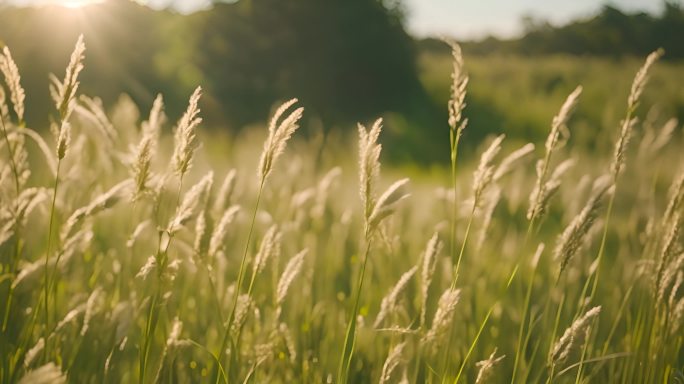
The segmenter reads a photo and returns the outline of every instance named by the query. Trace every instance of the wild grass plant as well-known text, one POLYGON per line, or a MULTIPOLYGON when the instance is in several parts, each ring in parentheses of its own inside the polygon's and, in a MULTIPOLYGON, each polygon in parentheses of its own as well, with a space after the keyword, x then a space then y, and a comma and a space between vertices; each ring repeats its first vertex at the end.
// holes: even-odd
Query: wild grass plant
POLYGON ((640 101, 651 69, 663 52, 650 55, 635 77, 628 99, 624 121, 615 123, 612 154, 573 149, 573 111, 581 108, 583 92, 593 85, 578 86, 548 117, 550 129, 544 146, 509 144, 503 134, 487 140, 477 162, 457 155, 466 121, 469 82, 460 48, 453 41, 452 89, 448 106, 451 161, 440 176, 404 178, 402 168, 382 167, 397 182, 389 183, 380 175, 382 120, 358 128, 358 163, 343 160, 353 144, 344 136, 333 145, 294 137, 305 112, 294 98, 276 108, 266 130, 217 147, 201 128, 201 88, 190 96, 187 109, 174 126, 164 112, 163 97, 157 97, 143 122, 136 106, 127 98, 107 110, 97 98, 78 94, 78 76, 87 53, 83 38, 78 40, 63 81, 52 79, 54 138, 25 125, 22 113, 31 105, 23 90, 20 70, 6 47, 0 56, 4 84, 0 88, 0 227, 1 295, 0 379, 2 383, 57 382, 274 382, 381 382, 666 382, 681 379, 684 366, 684 251, 681 234, 684 187, 681 128, 673 119, 646 118, 640 101))

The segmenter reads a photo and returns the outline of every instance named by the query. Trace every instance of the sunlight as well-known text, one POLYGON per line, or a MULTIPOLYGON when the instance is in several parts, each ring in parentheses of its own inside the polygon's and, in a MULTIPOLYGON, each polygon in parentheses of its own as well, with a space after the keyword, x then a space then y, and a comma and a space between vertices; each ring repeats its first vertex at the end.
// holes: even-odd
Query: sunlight
POLYGON ((65 6, 63 7, 74 9, 82 7, 87 5, 104 2, 103 1, 105 0, 57 0, 53 2, 58 5, 65 6))

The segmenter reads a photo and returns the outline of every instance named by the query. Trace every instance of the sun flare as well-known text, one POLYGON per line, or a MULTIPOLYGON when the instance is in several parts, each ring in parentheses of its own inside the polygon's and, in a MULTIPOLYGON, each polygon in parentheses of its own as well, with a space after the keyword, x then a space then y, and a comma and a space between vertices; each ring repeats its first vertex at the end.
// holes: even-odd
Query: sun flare
POLYGON ((80 8, 87 5, 99 3, 103 2, 105 0, 57 0, 53 2, 56 4, 64 7, 73 9, 80 8))

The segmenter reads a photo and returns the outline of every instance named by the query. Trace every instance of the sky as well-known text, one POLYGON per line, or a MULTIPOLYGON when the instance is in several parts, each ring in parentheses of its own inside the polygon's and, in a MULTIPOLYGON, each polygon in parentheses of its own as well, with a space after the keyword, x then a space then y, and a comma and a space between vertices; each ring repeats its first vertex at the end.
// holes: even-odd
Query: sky
MULTIPOLYGON (((658 14, 662 8, 662 0, 479 0, 403 0, 408 12, 407 27, 410 33, 418 37, 447 35, 462 39, 472 39, 493 35, 499 37, 511 37, 522 33, 522 18, 527 15, 538 19, 547 20, 554 24, 562 24, 571 20, 595 14, 603 4, 609 3, 625 11, 645 11, 658 14)), ((157 8, 172 6, 182 12, 187 12, 207 6, 211 0, 135 0, 157 8)), ((24 5, 51 2, 61 3, 73 7, 89 2, 95 2, 104 0, 0 0, 0 4, 24 5)))

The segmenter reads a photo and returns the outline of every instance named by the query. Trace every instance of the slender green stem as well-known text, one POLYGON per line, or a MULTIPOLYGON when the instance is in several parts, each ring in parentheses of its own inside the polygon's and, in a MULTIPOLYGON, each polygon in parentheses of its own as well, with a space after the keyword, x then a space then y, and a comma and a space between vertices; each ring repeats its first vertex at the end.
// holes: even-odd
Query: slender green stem
POLYGON ((494 308, 494 305, 491 306, 486 315, 479 328, 474 340, 471 344, 467 353, 461 364, 457 375, 454 381, 454 384, 458 383, 462 374, 466 364, 474 349, 485 326, 494 308))
MULTIPOLYGON (((233 304, 229 316, 228 321, 225 326, 224 333, 219 350, 217 354, 220 363, 225 353, 230 336, 230 330, 234 321, 242 283, 243 283, 245 271, 247 263, 247 257, 252 236, 255 225, 258 210, 264 185, 266 180, 262 178, 258 191, 247 239, 241 261, 234 295, 233 304)), ((229 364, 228 369, 229 376, 232 368, 229 364)), ((218 384, 218 375, 216 375, 216 381, 218 384)), ((238 353, 238 351, 232 351, 232 353, 238 353)))
MULTIPOLYGON (((14 235, 16 239, 14 257, 10 262, 10 274, 11 276, 9 289, 3 317, 2 328, 2 333, 6 332, 9 318, 14 290, 13 284, 14 276, 21 251, 21 245, 20 226, 18 214, 16 210, 17 205, 15 202, 14 206, 15 210, 14 215, 14 235)), ((0 123, 2 126, 3 134, 9 153, 10 164, 14 178, 15 189, 17 198, 18 199, 20 194, 20 190, 18 168, 15 161, 15 154, 9 139, 9 135, 7 131, 4 119, 0 116, 0 123)))
MULTIPOLYGON (((50 215, 48 229, 48 239, 45 259, 44 284, 44 310, 45 318, 44 338, 45 342, 44 353, 45 360, 47 360, 48 354, 49 318, 49 261, 51 249, 53 233, 53 227, 55 212, 56 197, 57 197, 59 182, 59 172, 61 164, 61 159, 58 159, 56 175, 53 190, 53 196, 50 211, 50 215)), ((59 265, 55 264, 55 269, 57 269, 59 265)))
MULTIPOLYGON (((520 324, 518 335, 514 365, 513 373, 511 379, 511 383, 514 383, 516 380, 517 370, 519 363, 521 355, 524 352, 522 342, 523 344, 523 336, 528 310, 530 304, 532 291, 537 270, 537 265, 534 265, 531 275, 528 282, 527 287, 523 308, 523 312, 522 317, 520 324)), ((528 233, 530 232, 529 230, 530 226, 528 228, 528 233)))
POLYGON ((459 273, 460 266, 465 250, 473 221, 475 215, 475 211, 477 206, 477 199, 473 203, 473 204, 469 219, 467 224, 463 242, 460 249, 457 260, 454 270, 451 287, 455 288, 459 273))
MULTIPOLYGON (((589 302, 594 299, 597 288, 600 275, 600 270, 602 257, 605 252, 605 248, 610 219, 612 213, 615 196, 615 191, 610 197, 605 219, 604 228, 603 232, 600 246, 596 260, 596 269, 593 281, 593 286, 589 298, 589 302)), ((617 183, 618 179, 616 176, 614 180, 614 186, 617 190, 617 183)))
POLYGON ((341 357, 338 369, 337 384, 347 383, 349 371, 354 350, 357 315, 359 309, 360 297, 363 285, 367 262, 368 261, 371 245, 371 235, 367 233, 366 240, 367 244, 360 272, 357 283, 357 288, 354 300, 354 303, 350 318, 346 332, 345 337, 343 353, 341 357))
POLYGON ((451 212, 450 235, 450 254, 453 259, 455 257, 456 249, 456 223, 458 214, 457 205, 456 187, 457 177, 457 161, 458 151, 459 135, 454 129, 450 129, 450 143, 451 177, 452 191, 451 212))
MULTIPOLYGON (((467 225, 464 237, 464 240, 461 246, 454 269, 452 278, 451 289, 455 289, 458 277, 461 261, 465 251, 466 246, 469 236, 477 204, 477 201, 474 201, 467 225)), ((448 362, 450 358, 451 348, 451 343, 447 342, 447 348, 445 352, 442 367, 442 382, 446 381, 448 366, 448 362)), ((447 340, 451 340, 453 333, 453 322, 449 328, 449 335, 447 340)))

